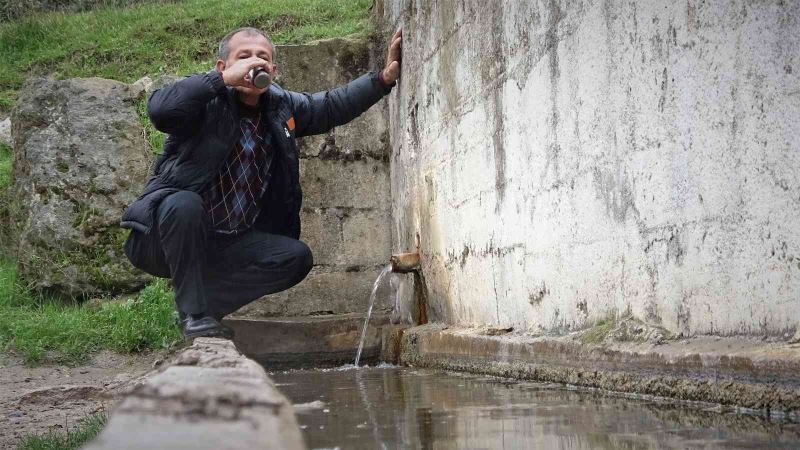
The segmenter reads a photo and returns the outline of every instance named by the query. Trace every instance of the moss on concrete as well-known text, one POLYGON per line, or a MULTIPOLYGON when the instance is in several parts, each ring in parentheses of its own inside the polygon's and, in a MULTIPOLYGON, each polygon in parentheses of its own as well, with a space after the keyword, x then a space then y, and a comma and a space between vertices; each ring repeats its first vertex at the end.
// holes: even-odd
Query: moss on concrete
POLYGON ((524 335, 496 337, 449 329, 439 323, 403 330, 400 363, 406 365, 469 372, 544 382, 553 382, 617 392, 650 395, 686 401, 695 401, 749 408, 768 414, 779 414, 795 419, 800 418, 800 392, 796 375, 797 360, 791 348, 774 354, 766 350, 747 356, 721 345, 716 353, 686 345, 676 354, 663 353, 662 346, 637 347, 621 350, 602 345, 585 344, 568 338, 529 337, 524 335))
POLYGON ((648 324, 630 315, 618 318, 612 314, 607 317, 600 320, 594 325, 589 328, 576 333, 576 338, 583 343, 588 344, 599 344, 605 342, 661 342, 667 339, 674 338, 673 334, 664 328, 648 324))
POLYGON ((580 340, 585 343, 599 343, 604 340, 615 326, 615 322, 612 318, 599 321, 592 327, 584 331, 579 337, 580 340))

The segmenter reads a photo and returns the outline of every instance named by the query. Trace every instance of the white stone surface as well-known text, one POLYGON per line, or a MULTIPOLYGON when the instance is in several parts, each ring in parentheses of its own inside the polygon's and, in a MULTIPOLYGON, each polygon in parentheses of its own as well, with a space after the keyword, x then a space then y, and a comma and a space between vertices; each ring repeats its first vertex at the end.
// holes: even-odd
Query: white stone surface
MULTIPOLYGON (((392 187, 395 251, 413 248, 419 233, 432 319, 461 324, 495 324, 533 330, 575 329, 609 316, 629 313, 678 333, 749 334, 783 334, 795 330, 800 312, 800 2, 535 1, 424 1, 388 0, 376 8, 390 27, 404 27, 403 76, 390 99, 392 187)), ((408 280, 401 291, 408 301, 412 291, 408 280)))
POLYGON ((0 143, 8 146, 12 146, 11 129, 10 117, 0 121, 0 143))

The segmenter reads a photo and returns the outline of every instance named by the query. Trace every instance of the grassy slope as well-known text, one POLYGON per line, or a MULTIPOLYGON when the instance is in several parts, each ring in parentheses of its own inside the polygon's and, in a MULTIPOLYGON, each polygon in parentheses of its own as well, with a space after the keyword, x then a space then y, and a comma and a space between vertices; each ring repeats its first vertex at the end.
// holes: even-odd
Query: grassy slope
POLYGON ((4 62, 0 67, 0 111, 7 111, 13 104, 17 90, 28 75, 50 73, 64 77, 80 77, 97 76, 131 82, 144 75, 161 73, 184 74, 209 69, 215 60, 217 42, 227 31, 240 26, 257 26, 268 32, 276 43, 300 43, 321 38, 368 33, 367 13, 372 0, 184 0, 165 4, 144 4, 123 9, 105 8, 78 14, 49 13, 28 17, 0 26, 0 54, 4 62))

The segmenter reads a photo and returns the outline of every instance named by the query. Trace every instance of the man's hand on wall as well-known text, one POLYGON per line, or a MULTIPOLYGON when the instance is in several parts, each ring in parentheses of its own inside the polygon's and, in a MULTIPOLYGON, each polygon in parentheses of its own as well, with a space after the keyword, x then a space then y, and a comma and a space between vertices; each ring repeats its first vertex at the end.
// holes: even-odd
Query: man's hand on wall
POLYGON ((398 28, 391 39, 387 56, 386 66, 381 73, 381 78, 386 85, 393 85, 400 75, 401 67, 402 35, 402 28, 398 28))

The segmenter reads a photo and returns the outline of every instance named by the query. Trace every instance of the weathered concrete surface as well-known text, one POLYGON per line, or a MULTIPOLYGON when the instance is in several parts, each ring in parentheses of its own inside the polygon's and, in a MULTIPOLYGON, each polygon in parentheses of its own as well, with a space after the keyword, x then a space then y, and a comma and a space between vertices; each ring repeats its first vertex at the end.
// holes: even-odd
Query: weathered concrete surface
MULTIPOLYGON (((359 266, 339 268, 329 266, 317 265, 303 282, 289 290, 269 296, 245 306, 232 316, 238 318, 262 318, 296 316, 308 316, 352 313, 355 311, 363 314, 367 310, 369 297, 374 282, 381 270, 357 267, 359 266)), ((376 310, 387 310, 390 306, 390 293, 389 284, 387 283, 379 289, 376 299, 376 310)))
MULTIPOLYGON (((314 268, 310 276, 296 287, 286 292, 266 297, 237 312, 237 317, 302 316, 321 312, 339 314, 365 311, 372 283, 390 256, 391 238, 390 190, 388 157, 389 149, 388 125, 385 102, 381 101, 355 120, 328 133, 298 140, 301 183, 304 195, 304 206, 301 213, 302 227, 301 239, 309 245, 314 255, 314 268)), ((343 84, 378 66, 364 40, 332 39, 305 45, 278 46, 276 55, 282 71, 276 81, 285 88, 297 91, 316 92, 343 84)), ((382 292, 375 307, 379 310, 390 309, 388 296, 382 292)))
POLYGON ((119 219, 125 207, 135 199, 145 180, 151 162, 136 109, 134 94, 128 85, 116 81, 97 78, 59 80, 35 78, 28 80, 22 90, 11 117, 14 157, 11 188, 14 195, 12 217, 19 232, 17 253, 21 278, 36 291, 48 291, 72 297, 99 296, 103 294, 136 291, 151 277, 133 268, 121 249, 128 232, 119 228, 119 219))
POLYGON ((720 338, 706 337, 672 341, 662 344, 627 342, 619 343, 587 344, 571 336, 553 337, 528 335, 514 332, 496 335, 495 329, 479 328, 452 328, 439 324, 431 324, 403 330, 399 362, 409 365, 488 374, 547 382, 554 382, 620 392, 652 395, 690 401, 701 401, 756 409, 775 414, 780 413, 796 418, 800 417, 800 345, 779 344, 736 338, 720 338))
MULTIPOLYGON (((307 317, 283 317, 259 319, 245 318, 227 318, 223 321, 236 331, 235 341, 238 348, 247 355, 270 369, 283 368, 314 367, 335 366, 353 362, 357 351, 364 321, 364 314, 352 314, 327 315, 307 317)), ((361 361, 368 362, 377 360, 381 353, 381 327, 389 323, 388 315, 373 313, 367 331, 361 361)))
POLYGON ((396 325, 388 324, 381 327, 381 346, 380 357, 381 361, 393 364, 399 364, 401 359, 403 334, 405 330, 411 327, 410 325, 396 325))
POLYGON ((110 449, 298 449, 305 448, 291 403, 276 389, 262 367, 241 355, 230 341, 219 339, 197 338, 192 346, 182 352, 161 372, 149 378, 129 394, 113 411, 108 424, 101 434, 84 448, 93 450, 110 449))
MULTIPOLYGON (((775 335, 792 334, 800 318, 800 8, 799 2, 687 2, 598 0, 537 2, 384 0, 373 9, 391 28, 404 27, 403 75, 390 99, 391 163, 394 247, 412 249, 419 234, 432 319, 457 324, 493 324, 531 330, 567 330, 587 326, 601 319, 626 312, 676 333, 775 335)), ((403 286, 406 301, 414 289, 403 286)))

